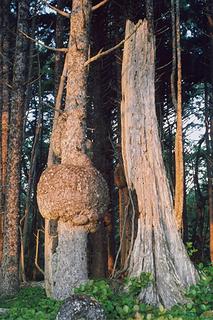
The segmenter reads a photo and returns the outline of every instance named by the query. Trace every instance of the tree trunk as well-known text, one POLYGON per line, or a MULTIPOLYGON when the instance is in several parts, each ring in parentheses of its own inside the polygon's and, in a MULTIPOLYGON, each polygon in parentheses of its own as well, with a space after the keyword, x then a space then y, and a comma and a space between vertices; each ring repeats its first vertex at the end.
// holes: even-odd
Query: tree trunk
MULTIPOLYGON (((3 253, 3 203, 2 176, 2 144, 1 137, 0 140, 0 267, 3 253)), ((3 95, 3 85, 1 81, 0 84, 0 137, 2 136, 2 128, 1 123, 2 115, 3 95)), ((3 44, 3 32, 2 34, 3 26, 3 15, 1 10, 0 15, 0 49, 2 52, 3 44)), ((3 72, 3 58, 1 54, 0 56, 0 74, 4 73, 3 72)))
POLYGON ((2 258, 3 242, 3 224, 5 209, 6 187, 7 170, 8 144, 8 132, 9 110, 9 87, 8 89, 9 81, 9 37, 8 33, 9 23, 8 19, 10 2, 7 0, 3 0, 2 17, 2 29, 1 33, 2 41, 2 46, 1 44, 2 52, 2 99, 1 122, 1 187, 2 185, 1 194, 1 206, 0 225, 1 223, 0 232, 0 255, 2 258))
MULTIPOLYGON (((160 142, 155 108, 154 65, 155 54, 153 34, 149 30, 145 20, 131 38, 125 42, 122 70, 122 98, 121 111, 122 133, 122 148, 125 172, 127 183, 131 193, 135 193, 138 201, 139 218, 137 235, 131 257, 129 272, 129 276, 139 276, 143 271, 152 273, 154 281, 145 289, 141 290, 140 299, 147 303, 157 305, 161 304, 166 307, 170 307, 175 304, 184 302, 183 289, 195 283, 199 277, 187 254, 177 229, 170 190, 164 167, 160 142)), ((134 24, 127 20, 126 31, 126 37, 134 30, 134 24)))
MULTIPOLYGON (((208 209, 209 213, 209 217, 210 239, 210 259, 212 263, 213 261, 213 181, 212 183, 213 175, 213 167, 212 162, 210 159, 212 159, 213 153, 213 98, 213 93, 211 92, 210 106, 209 106, 208 110, 209 116, 207 120, 206 124, 209 128, 206 127, 206 143, 209 160, 207 162, 208 187, 208 198, 209 207, 208 209)), ((213 1, 211 0, 209 2, 209 12, 211 13, 208 17, 209 26, 210 46, 210 73, 211 85, 213 89, 213 60, 212 62, 213 53, 213 1)))
MULTIPOLYGON (((16 37, 15 58, 13 72, 13 89, 11 103, 11 112, 10 121, 9 142, 8 169, 7 192, 6 207, 4 231, 4 244, 3 251, 2 272, 0 284, 0 294, 4 294, 6 295, 13 294, 18 290, 19 284, 19 236, 18 231, 19 209, 20 181, 20 171, 22 146, 23 128, 23 121, 24 101, 25 85, 24 87, 26 72, 26 39, 18 32, 16 37)), ((27 32, 28 1, 23 0, 18 3, 18 15, 17 30, 27 32)))
MULTIPOLYGON (((87 265, 86 236, 87 232, 94 230, 97 224, 99 214, 103 214, 107 207, 108 196, 108 192, 106 184, 99 172, 94 168, 87 154, 86 145, 86 128, 87 82, 88 68, 84 66, 88 57, 91 4, 89 0, 74 0, 72 4, 72 10, 70 34, 70 46, 66 57, 67 69, 67 74, 66 101, 65 112, 59 117, 52 136, 53 152, 61 158, 61 164, 56 164, 51 166, 43 173, 38 186, 38 204, 42 214, 47 219, 58 219, 58 242, 54 252, 51 256, 48 267, 48 272, 45 276, 48 289, 53 290, 48 294, 58 299, 63 299, 69 296, 73 289, 88 279, 87 265)), ((50 239, 45 245, 46 254, 52 248, 47 248, 48 245, 52 246, 52 241, 48 235, 46 240, 50 239)))
POLYGON ((181 231, 183 227, 183 214, 184 192, 184 177, 183 154, 183 149, 182 126, 182 94, 181 81, 182 77, 181 64, 181 58, 180 35, 180 15, 179 0, 171 1, 172 9, 171 7, 172 15, 172 22, 173 52, 172 61, 171 88, 171 92, 173 104, 176 109, 176 118, 177 116, 176 125, 175 148, 175 208, 176 218, 178 229, 181 231), (176 73, 177 68, 177 91, 176 88, 176 83, 175 79, 176 73))

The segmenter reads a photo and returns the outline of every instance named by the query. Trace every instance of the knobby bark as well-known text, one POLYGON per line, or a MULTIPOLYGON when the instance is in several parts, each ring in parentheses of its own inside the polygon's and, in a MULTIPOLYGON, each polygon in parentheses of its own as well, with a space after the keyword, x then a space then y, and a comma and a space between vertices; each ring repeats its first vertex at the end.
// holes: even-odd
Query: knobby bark
MULTIPOLYGON (((190 285, 196 283, 198 276, 187 254, 177 229, 170 190, 164 167, 160 142, 155 108, 154 65, 155 54, 153 34, 149 30, 145 20, 130 41, 125 42, 122 69, 122 97, 121 112, 122 134, 122 151, 126 178, 128 186, 131 192, 136 194, 138 205, 139 214, 137 235, 131 256, 129 271, 129 276, 138 276, 143 272, 151 272, 154 280, 146 289, 142 289, 139 298, 147 303, 157 305, 162 304, 167 307, 184 302, 183 289, 190 285)), ((127 20, 126 31, 126 37, 134 29, 134 24, 127 20)))
MULTIPOLYGON (((10 128, 9 133, 8 173, 7 178, 7 192, 6 209, 4 225, 4 241, 2 267, 0 286, 0 294, 4 294, 6 295, 13 294, 18 290, 19 284, 19 238, 18 231, 19 209, 20 181, 20 170, 23 130, 23 121, 24 101, 25 85, 24 87, 26 72, 26 39, 17 32, 15 51, 15 57, 13 71, 13 90, 11 100, 10 128)), ((28 1, 23 0, 18 3, 18 13, 17 30, 27 32, 28 1)))

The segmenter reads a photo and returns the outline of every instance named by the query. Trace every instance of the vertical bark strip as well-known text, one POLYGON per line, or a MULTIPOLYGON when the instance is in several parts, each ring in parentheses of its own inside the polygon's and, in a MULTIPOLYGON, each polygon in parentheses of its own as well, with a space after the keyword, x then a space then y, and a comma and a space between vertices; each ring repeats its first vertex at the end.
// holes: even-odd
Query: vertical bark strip
MULTIPOLYGON (((122 69, 122 97, 121 112, 122 134, 122 149, 125 173, 128 186, 132 193, 135 193, 138 201, 139 218, 138 223, 138 230, 131 257, 129 272, 130 276, 139 276, 143 271, 152 273, 154 281, 149 287, 141 291, 140 299, 150 304, 162 304, 167 307, 184 302, 183 289, 197 281, 198 277, 195 269, 190 261, 178 232, 175 219, 171 194, 164 167, 160 142, 155 108, 154 65, 155 54, 153 34, 149 32, 147 23, 145 20, 130 40, 125 42, 122 69)), ((127 20, 126 31, 126 37, 133 31, 134 24, 127 20)))
MULTIPOLYGON (((13 89, 11 103, 10 128, 9 135, 8 173, 7 188, 7 195, 5 221, 4 247, 3 250, 2 273, 2 278, 0 282, 0 294, 4 294, 6 295, 13 294, 18 290, 19 284, 19 239, 18 230, 19 208, 20 182, 20 175, 21 155, 23 131, 23 118, 25 90, 23 83, 25 83, 26 67, 26 39, 17 32, 16 40, 15 57, 13 72, 13 89)), ((27 32, 28 0, 21 0, 18 5, 18 13, 17 30, 27 32)))

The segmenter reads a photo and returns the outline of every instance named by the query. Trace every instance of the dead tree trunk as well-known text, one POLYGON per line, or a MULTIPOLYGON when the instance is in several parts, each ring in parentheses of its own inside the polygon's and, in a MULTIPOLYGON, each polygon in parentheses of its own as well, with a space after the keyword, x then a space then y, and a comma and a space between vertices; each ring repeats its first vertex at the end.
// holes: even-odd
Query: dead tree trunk
MULTIPOLYGON (((126 179, 131 194, 135 193, 137 198, 139 211, 138 230, 131 257, 129 272, 129 276, 139 276, 143 271, 152 273, 154 281, 149 287, 141 291, 140 299, 147 303, 157 305, 161 304, 166 307, 170 307, 175 304, 184 302, 183 289, 188 286, 195 283, 198 278, 196 271, 187 254, 177 229, 170 190, 164 167, 158 129, 155 107, 154 63, 155 59, 154 39, 153 34, 149 31, 146 19, 137 30, 130 40, 125 42, 122 69, 122 97, 121 112, 122 134, 122 149, 126 179)), ((126 38, 134 29, 134 24, 127 20, 126 31, 126 38)))

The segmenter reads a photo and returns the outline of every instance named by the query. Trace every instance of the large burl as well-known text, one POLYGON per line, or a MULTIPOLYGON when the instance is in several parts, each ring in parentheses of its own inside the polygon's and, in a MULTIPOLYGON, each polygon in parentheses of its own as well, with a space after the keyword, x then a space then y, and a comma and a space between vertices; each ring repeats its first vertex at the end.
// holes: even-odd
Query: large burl
POLYGON ((63 164, 57 164, 59 165, 54 165, 44 171, 40 180, 38 187, 38 205, 43 217, 47 219, 59 219, 65 222, 69 221, 72 228, 79 227, 87 231, 92 231, 96 229, 97 222, 102 214, 106 211, 109 199, 107 186, 101 174, 91 165, 87 165, 86 167, 63 164))

